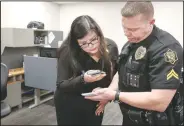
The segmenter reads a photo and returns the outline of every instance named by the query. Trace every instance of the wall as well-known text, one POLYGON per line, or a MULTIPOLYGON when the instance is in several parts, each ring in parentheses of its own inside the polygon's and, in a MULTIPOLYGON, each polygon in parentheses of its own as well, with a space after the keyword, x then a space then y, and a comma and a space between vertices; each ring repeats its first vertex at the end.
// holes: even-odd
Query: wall
MULTIPOLYGON (((60 10, 60 19, 61 23, 60 24, 60 30, 64 31, 64 38, 66 38, 70 28, 70 26, 73 20, 78 16, 87 14, 94 18, 100 26, 105 36, 110 38, 114 40, 118 45, 119 49, 120 50, 127 40, 125 36, 124 35, 121 25, 121 16, 120 12, 122 7, 124 6, 125 2, 90 2, 92 3, 87 2, 85 3, 81 3, 65 4, 61 5, 60 10)), ((183 47, 183 6, 182 2, 153 2, 153 4, 155 8, 155 13, 156 25, 161 28, 161 29, 166 30, 171 33, 174 37, 176 37, 182 45, 183 47)))
MULTIPOLYGON (((52 30, 60 30, 64 31, 64 38, 66 38, 70 28, 71 23, 76 17, 80 15, 87 14, 94 18, 103 30, 105 37, 108 37, 112 39, 117 43, 120 50, 124 44, 127 40, 123 32, 121 25, 121 16, 120 11, 125 3, 123 2, 95 2, 89 3, 91 2, 83 3, 67 3, 60 5, 54 3, 48 2, 1 2, 1 27, 6 27, 25 28, 29 22, 33 20, 40 21, 45 23, 45 29, 52 30)), ((155 9, 156 25, 163 29, 168 31, 175 37, 177 38, 183 47, 183 6, 182 2, 153 2, 155 9)), ((15 55, 20 56, 25 52, 30 54, 34 54, 37 49, 33 47, 34 48, 27 49, 31 52, 26 52, 26 48, 18 48, 14 49, 6 48, 5 47, 4 54, 2 54, 2 61, 7 60, 4 62, 10 63, 10 59, 12 63, 16 60, 15 55), (8 56, 6 58, 3 56, 8 56)), ((1 42, 1 51, 3 46, 1 42)), ((18 64, 12 67, 18 67, 18 64)), ((21 61, 21 59, 18 60, 21 61)))
POLYGON ((1 2, 1 27, 7 27, 22 28, 26 28, 28 23, 31 21, 40 21, 44 23, 45 25, 45 29, 50 30, 59 30, 60 28, 60 6, 57 4, 49 2, 1 2))
MULTIPOLYGON (((27 28, 27 24, 31 21, 39 21, 44 23, 45 25, 45 29, 50 30, 60 30, 60 6, 57 4, 49 2, 1 2, 1 27, 5 27, 22 28, 27 28)), ((4 52, 0 54, 2 55, 1 60, 3 62, 11 69, 11 68, 15 68, 22 67, 23 56, 24 54, 31 55, 32 55, 39 52, 37 47, 17 48, 11 48, 5 47, 4 52)), ((1 51, 3 51, 3 43, 1 43, 1 51)))

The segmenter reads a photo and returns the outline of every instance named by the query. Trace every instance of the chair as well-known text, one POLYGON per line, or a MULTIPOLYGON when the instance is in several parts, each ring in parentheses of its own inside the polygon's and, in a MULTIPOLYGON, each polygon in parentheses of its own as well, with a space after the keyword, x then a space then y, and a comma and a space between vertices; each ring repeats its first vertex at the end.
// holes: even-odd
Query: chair
POLYGON ((10 114, 11 110, 11 107, 4 101, 7 96, 7 87, 8 73, 9 72, 8 68, 5 64, 1 63, 1 117, 3 117, 9 114, 10 114))

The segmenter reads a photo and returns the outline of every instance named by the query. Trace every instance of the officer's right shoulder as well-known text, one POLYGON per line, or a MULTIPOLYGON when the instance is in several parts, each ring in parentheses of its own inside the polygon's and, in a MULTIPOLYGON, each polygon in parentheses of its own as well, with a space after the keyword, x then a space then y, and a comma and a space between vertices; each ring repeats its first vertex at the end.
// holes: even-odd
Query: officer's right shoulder
POLYGON ((121 50, 121 51, 125 48, 130 44, 130 42, 126 42, 123 46, 121 50))

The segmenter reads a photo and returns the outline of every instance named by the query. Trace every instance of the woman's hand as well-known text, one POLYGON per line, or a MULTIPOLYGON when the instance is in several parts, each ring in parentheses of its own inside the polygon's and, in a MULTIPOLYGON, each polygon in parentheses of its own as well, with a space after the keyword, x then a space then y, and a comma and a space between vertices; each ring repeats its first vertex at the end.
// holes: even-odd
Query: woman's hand
POLYGON ((96 75, 89 75, 88 72, 95 71, 97 70, 91 70, 87 71, 84 75, 84 81, 88 83, 89 83, 93 82, 98 81, 104 78, 106 75, 105 73, 101 73, 96 75))
MULTIPOLYGON (((107 100, 102 100, 104 101, 100 101, 97 105, 98 108, 96 109, 95 113, 98 117, 101 113, 103 113, 104 110, 106 105, 109 101, 107 100)), ((99 89, 101 89, 101 87, 98 87, 92 90, 94 91, 91 92, 94 92, 98 90, 99 89)))
POLYGON ((98 107, 95 112, 96 115, 99 116, 100 116, 100 114, 104 112, 105 107, 108 102, 109 101, 100 101, 98 105, 97 103, 97 107, 98 107))

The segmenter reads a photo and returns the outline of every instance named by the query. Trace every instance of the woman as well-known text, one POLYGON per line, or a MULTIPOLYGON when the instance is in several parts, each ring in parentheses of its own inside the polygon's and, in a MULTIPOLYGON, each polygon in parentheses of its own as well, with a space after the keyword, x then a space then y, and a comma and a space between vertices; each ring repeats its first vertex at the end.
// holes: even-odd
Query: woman
POLYGON ((57 87, 54 98, 55 105, 56 109, 56 113, 58 125, 101 125, 102 121, 103 113, 100 114, 104 108, 104 107, 107 102, 104 101, 99 103, 89 100, 84 99, 84 97, 80 94, 85 93, 92 92, 94 88, 101 87, 108 87, 110 84, 114 74, 116 72, 115 68, 115 64, 118 56, 118 49, 116 44, 111 41, 108 41, 108 45, 105 41, 104 37, 100 28, 96 22, 89 16, 80 16, 75 19, 71 25, 71 29, 67 38, 63 43, 59 49, 58 68, 57 87), (105 72, 105 74, 95 75, 96 76, 88 75, 89 71, 93 71, 96 70, 101 70, 105 72))

